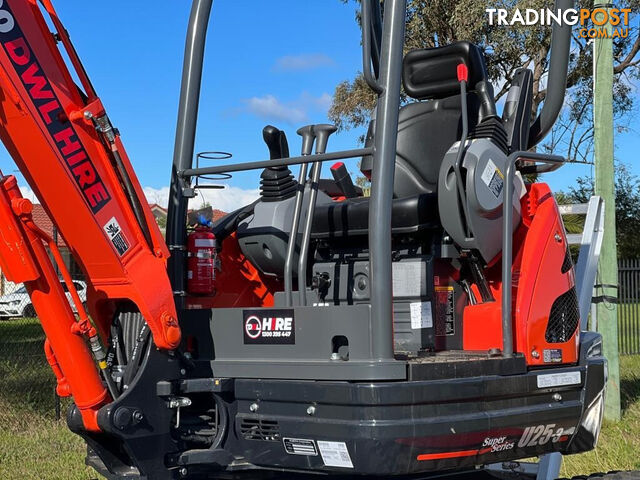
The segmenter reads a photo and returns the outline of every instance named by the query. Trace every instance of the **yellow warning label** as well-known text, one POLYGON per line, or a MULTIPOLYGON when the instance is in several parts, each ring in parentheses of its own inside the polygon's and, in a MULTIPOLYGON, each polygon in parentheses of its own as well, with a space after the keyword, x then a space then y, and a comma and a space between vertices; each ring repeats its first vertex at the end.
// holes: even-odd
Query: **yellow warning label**
POLYGON ((436 286, 435 289, 436 292, 442 292, 453 291, 455 287, 451 286, 436 286))

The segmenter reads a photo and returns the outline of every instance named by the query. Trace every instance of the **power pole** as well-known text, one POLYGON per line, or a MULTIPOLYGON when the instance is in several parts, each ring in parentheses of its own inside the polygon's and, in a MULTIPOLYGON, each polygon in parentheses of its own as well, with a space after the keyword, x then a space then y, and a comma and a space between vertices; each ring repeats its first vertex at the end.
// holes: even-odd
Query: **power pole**
MULTIPOLYGON (((617 287, 618 282, 615 213, 614 149, 613 142, 613 73, 612 26, 608 21, 602 28, 608 32, 607 38, 598 37, 594 39, 594 116, 595 194, 601 196, 605 201, 604 230, 603 242, 599 264, 599 282, 602 286, 602 295, 617 298, 617 287)), ((608 379, 604 414, 607 419, 617 421, 621 419, 618 343, 617 303, 613 302, 601 303, 597 303, 597 317, 598 329, 603 337, 603 352, 608 361, 608 379)), ((607 2, 600 0, 594 0, 594 8, 606 8, 607 2)))

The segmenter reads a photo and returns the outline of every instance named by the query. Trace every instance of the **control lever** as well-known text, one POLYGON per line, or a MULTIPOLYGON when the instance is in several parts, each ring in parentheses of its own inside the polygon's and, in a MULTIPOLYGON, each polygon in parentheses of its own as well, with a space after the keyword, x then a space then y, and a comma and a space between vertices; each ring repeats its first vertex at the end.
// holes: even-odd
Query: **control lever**
POLYGON ((263 138, 269 150, 271 160, 283 158, 287 158, 290 156, 289 151, 288 144, 285 132, 271 125, 266 125, 263 130, 263 138))
POLYGON ((336 162, 330 169, 333 177, 337 185, 343 193, 346 198, 354 198, 358 196, 358 193, 346 167, 343 162, 336 162))
POLYGON ((315 127, 314 125, 308 125, 298 129, 297 132, 298 135, 302 136, 302 142, 301 155, 305 156, 312 154, 313 145, 316 138, 315 127))
POLYGON ((460 63, 457 67, 457 76, 460 87, 461 113, 462 119, 462 132, 459 144, 456 160, 454 165, 459 201, 461 205, 463 216, 463 223, 466 237, 471 238, 472 234, 469 229, 468 222, 469 217, 464 187, 464 183, 462 178, 461 167, 467 146, 468 132, 469 131, 468 124, 467 93, 467 85, 469 74, 466 64, 460 63))
MULTIPOLYGON (((294 196, 297 190, 297 186, 289 168, 284 165, 279 165, 275 162, 274 166, 270 166, 264 169, 261 175, 261 196, 264 201, 280 201, 294 196)), ((263 130, 263 138, 270 152, 270 159, 276 161, 280 159, 289 157, 289 152, 288 143, 284 132, 271 125, 267 125, 263 130)))
MULTIPOLYGON (((301 307, 306 305, 306 280, 307 262, 313 217, 316 203, 322 162, 313 162, 311 175, 310 194, 307 212, 300 251, 298 269, 298 289, 301 307)), ((329 124, 314 125, 313 130, 316 137, 316 154, 325 154, 329 136, 337 131, 337 127, 329 124)))
POLYGON ((329 124, 319 124, 314 126, 314 131, 317 139, 316 144, 316 154, 322 154, 326 153, 326 149, 328 141, 330 135, 337 131, 337 127, 333 125, 329 124))
MULTIPOLYGON (((287 306, 293 306, 292 288, 293 278, 293 259, 295 251, 295 246, 297 242, 297 236, 303 201, 308 165, 309 164, 305 163, 300 165, 300 170, 296 195, 290 236, 288 241, 285 265, 285 299, 287 306)), ((311 154, 316 136, 313 125, 307 125, 297 130, 297 134, 302 136, 302 142, 301 155, 306 156, 311 154)))

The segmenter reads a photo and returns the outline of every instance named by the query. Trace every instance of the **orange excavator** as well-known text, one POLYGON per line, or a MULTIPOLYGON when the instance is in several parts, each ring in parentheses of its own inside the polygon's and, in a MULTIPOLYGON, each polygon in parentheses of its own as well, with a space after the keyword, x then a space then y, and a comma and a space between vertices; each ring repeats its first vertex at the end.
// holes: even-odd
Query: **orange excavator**
MULTIPOLYGON (((553 126, 564 100, 571 31, 568 25, 554 24, 547 98, 538 116, 532 114, 532 73, 522 67, 512 81, 504 112, 498 114, 482 51, 468 41, 403 53, 406 0, 386 0, 383 21, 378 0, 362 0, 363 74, 379 101, 363 148, 327 153, 331 124, 300 127, 301 155, 291 157, 285 132, 268 125, 263 132, 270 160, 193 168, 194 146, 205 37, 213 0, 194 0, 187 37, 166 238, 159 231, 119 136, 90 81, 50 0, 0 0, 0 138, 68 245, 89 286, 85 310, 54 241, 33 223, 31 202, 22 197, 13 175, 0 179, 0 267, 10 281, 24 283, 45 332, 45 355, 56 377, 58 395, 74 398, 66 419, 70 428, 88 443, 87 463, 109 479, 233 478, 283 472, 287 479, 304 473, 396 477, 504 478, 515 475, 556 478, 560 455, 583 452, 595 447, 600 429, 606 371, 599 334, 586 331, 589 275, 576 277, 562 221, 551 191, 544 183, 525 183, 523 174, 549 172, 562 166, 562 157, 530 152, 553 126), (200 180, 260 169, 260 198, 213 223, 204 219, 187 226, 187 204, 198 189, 211 187, 200 180), (371 197, 354 185, 341 159, 362 158, 362 173, 372 180, 371 197), (534 456, 543 458, 536 472, 516 460, 534 456), (57 274, 59 270, 79 311, 74 315, 57 274), (329 179, 321 178, 322 163, 335 160, 329 179), (411 101, 400 105, 401 85, 411 101), (300 165, 297 180, 288 167, 300 165)), ((558 0, 557 9, 571 8, 570 0, 558 0)))

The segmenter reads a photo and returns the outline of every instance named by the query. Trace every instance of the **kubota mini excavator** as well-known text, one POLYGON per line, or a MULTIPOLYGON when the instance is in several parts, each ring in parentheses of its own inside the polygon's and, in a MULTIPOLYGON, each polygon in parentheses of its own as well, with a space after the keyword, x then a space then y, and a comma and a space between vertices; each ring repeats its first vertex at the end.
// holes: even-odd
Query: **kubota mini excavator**
MULTIPOLYGON (((177 479, 276 472, 382 476, 469 474, 506 475, 519 471, 515 459, 582 452, 594 448, 600 428, 606 371, 599 335, 584 331, 574 269, 558 207, 547 184, 523 182, 523 173, 552 171, 562 165, 563 158, 530 152, 553 126, 564 100, 571 27, 554 24, 547 99, 532 123, 532 73, 521 68, 512 81, 504 111, 498 114, 482 51, 467 41, 403 54, 406 0, 386 0, 382 22, 378 0, 362 0, 363 70, 366 81, 378 96, 377 108, 363 148, 325 153, 332 125, 302 126, 302 155, 291 157, 284 132, 268 125, 262 132, 271 156, 266 161, 193 168, 195 134, 205 38, 212 0, 194 0, 188 31, 165 243, 153 219, 122 143, 49 0, 0 0, 0 137, 58 229, 88 280, 87 309, 83 308, 54 243, 31 219, 32 204, 21 196, 14 176, 0 179, 0 265, 8 279, 25 284, 47 337, 45 348, 61 395, 74 397, 67 423, 88 445, 87 462, 108 478, 177 479), (260 169, 260 199, 215 222, 186 226, 187 205, 203 177, 260 169), (341 161, 331 166, 332 179, 321 179, 321 163, 359 157, 372 185, 370 198, 354 186, 341 161), (63 274, 79 312, 75 317, 45 247, 63 274), (411 101, 400 105, 401 85, 411 101), (288 167, 301 165, 297 180, 288 167)), ((569 0, 558 0, 557 9, 570 8, 569 0)))

